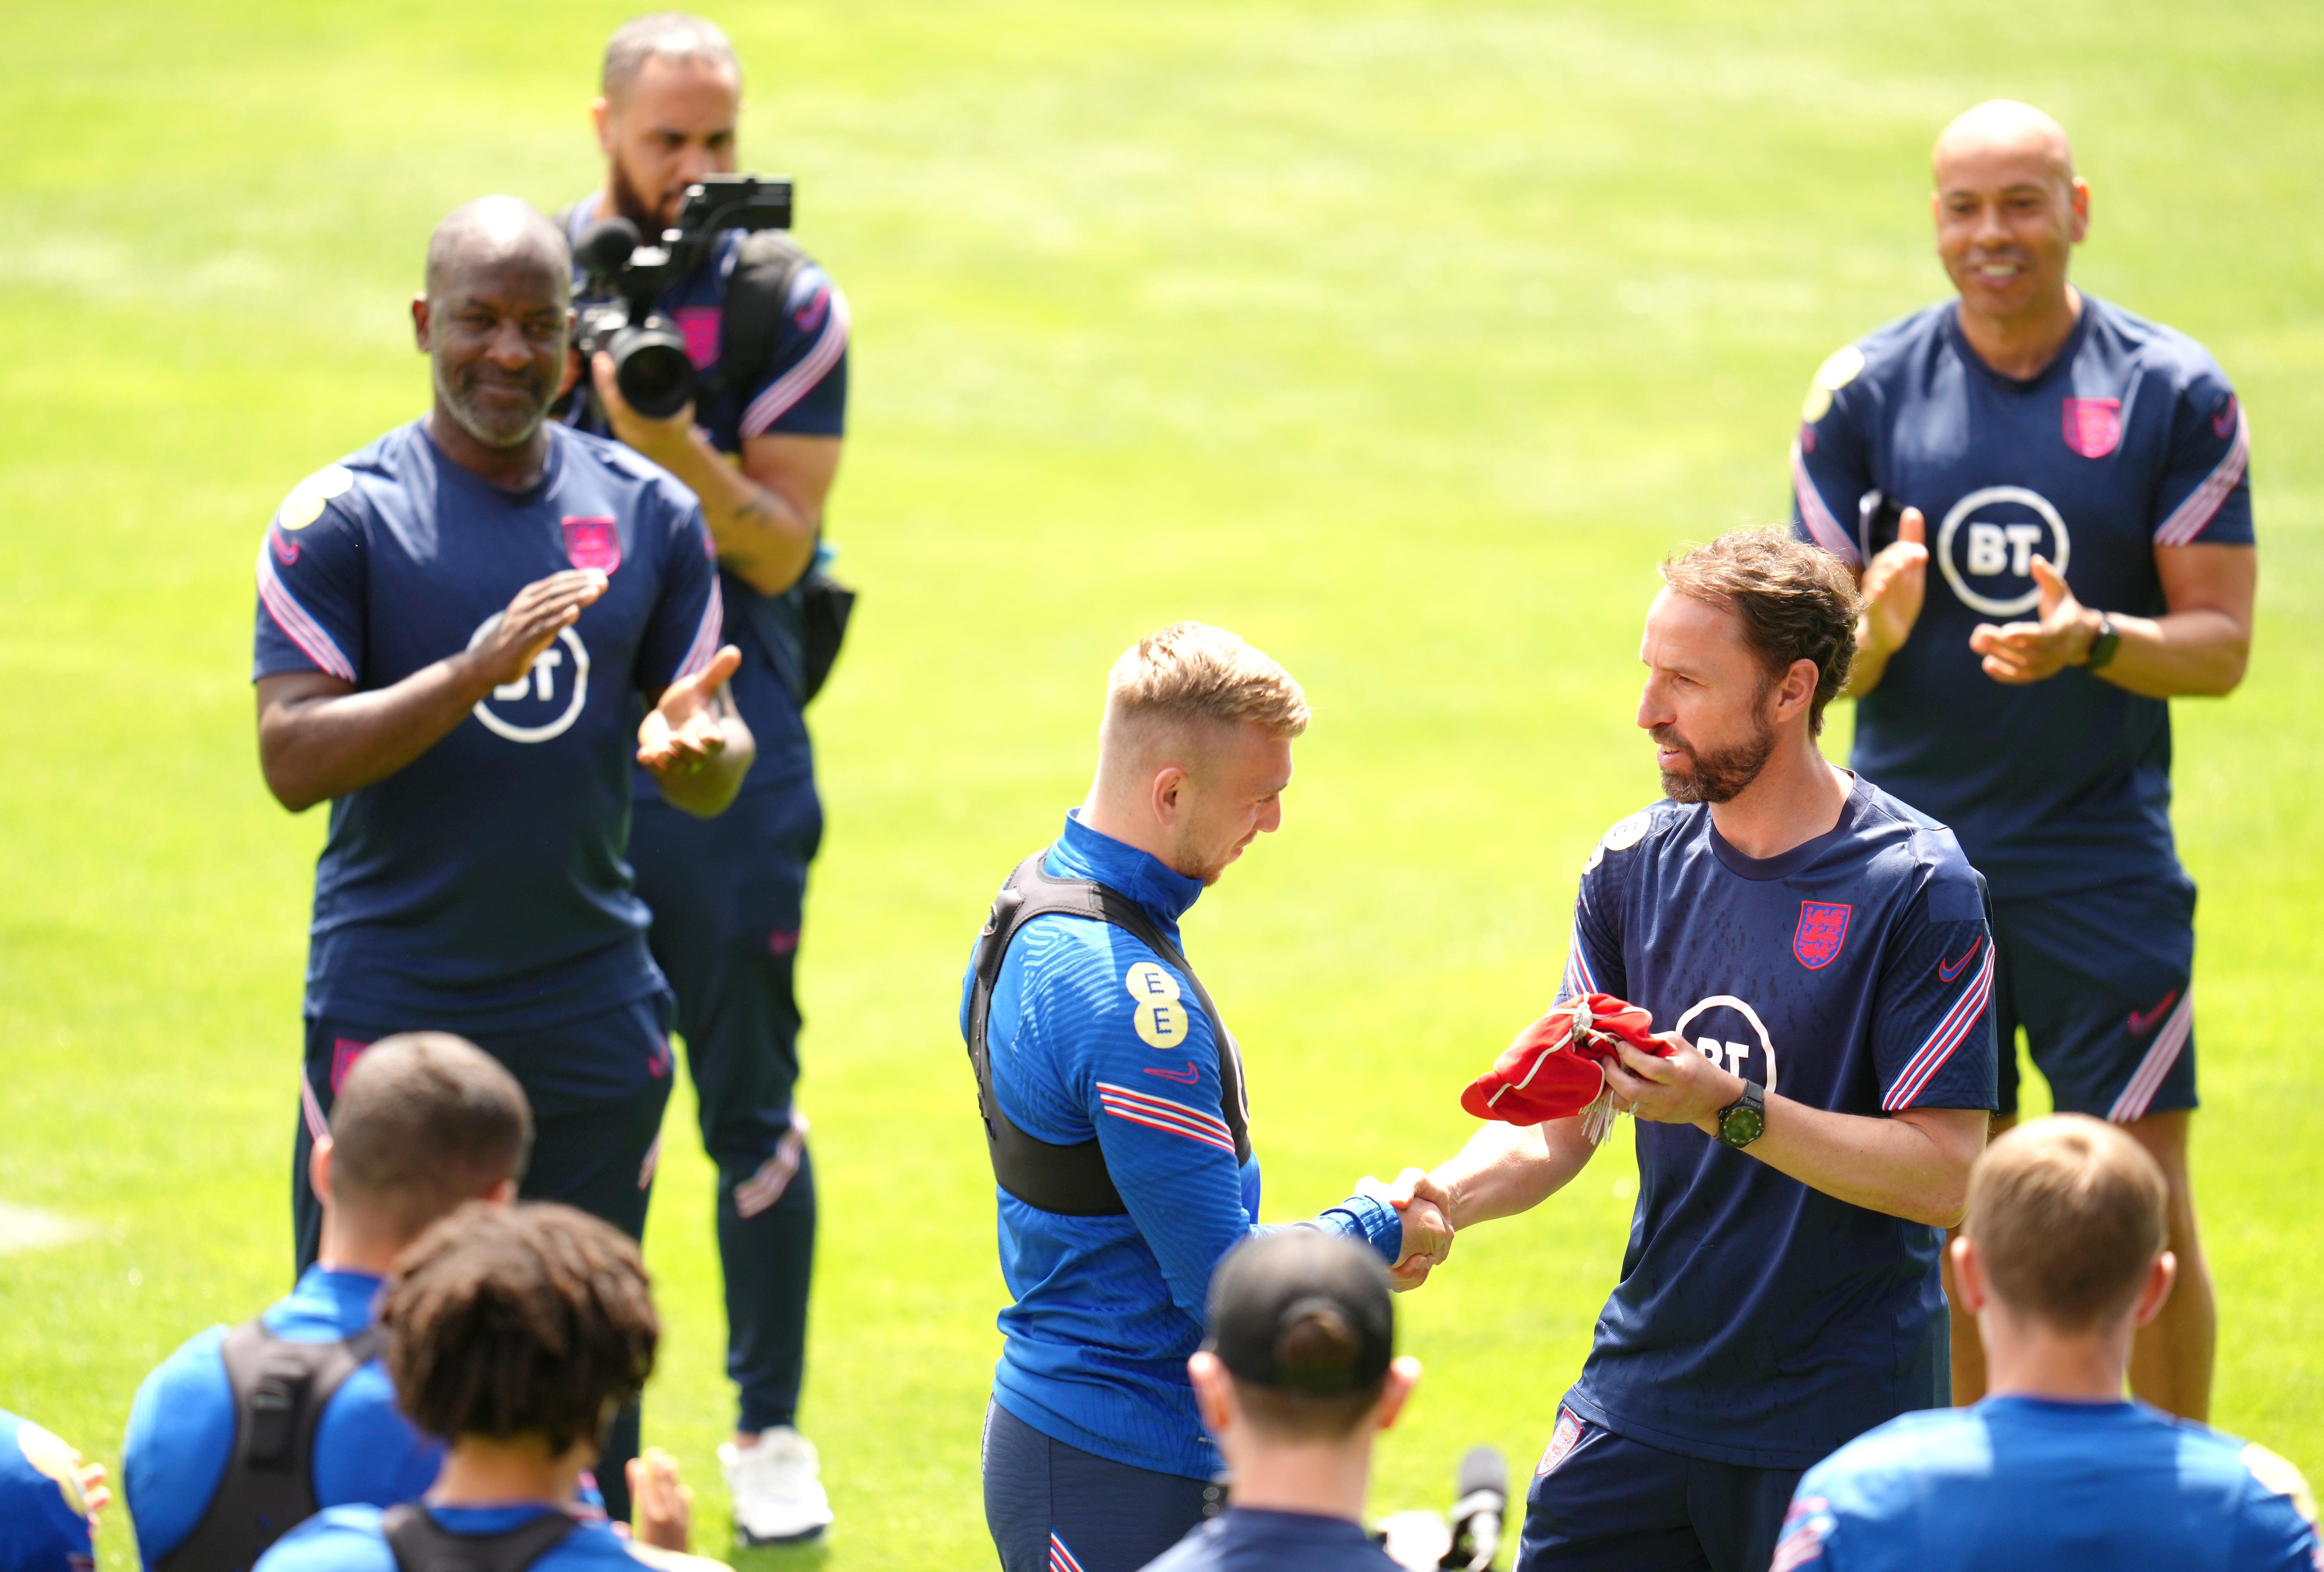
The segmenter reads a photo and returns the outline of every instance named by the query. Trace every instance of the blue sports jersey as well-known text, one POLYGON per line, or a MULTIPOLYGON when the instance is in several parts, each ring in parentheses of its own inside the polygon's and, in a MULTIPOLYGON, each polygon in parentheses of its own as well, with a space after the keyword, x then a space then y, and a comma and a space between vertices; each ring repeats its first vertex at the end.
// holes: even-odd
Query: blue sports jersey
MULTIPOLYGON (((752 386, 731 390, 716 383, 725 297, 742 230, 720 234, 701 263, 663 294, 656 306, 684 335, 689 357, 711 391, 696 404, 696 423, 721 453, 738 454, 748 438, 769 434, 839 437, 844 433, 850 319, 847 300, 821 267, 809 261, 794 273, 781 324, 770 356, 752 386)), ((812 756, 801 712, 804 674, 800 639, 801 597, 796 588, 773 596, 762 593, 730 572, 721 572, 726 641, 738 647, 744 658, 730 685, 737 707, 757 740, 758 754, 745 782, 744 791, 792 789, 812 779, 812 756)), ((598 217, 595 197, 576 201, 562 216, 569 241, 576 241, 598 217)), ((633 786, 641 799, 657 795, 650 775, 640 769, 633 786)), ((576 397, 567 418, 582 423, 589 415, 587 400, 576 397)))
MULTIPOLYGON (((260 1558, 252 1572, 399 1572, 398 1564, 381 1527, 381 1509, 374 1506, 343 1506, 324 1511, 286 1536, 260 1558)), ((636 1572, 643 1563, 604 1521, 585 1521, 527 1567, 527 1572, 636 1572)), ((438 1526, 456 1534, 483 1536, 507 1532, 553 1509, 541 1504, 530 1503, 503 1506, 448 1507, 429 1505, 426 1510, 438 1526)))
MULTIPOLYGON (((1239 1165, 1222 1106, 1215 1037, 1184 975, 1127 931, 1098 920, 1052 913, 1030 920, 1010 946, 994 988, 986 1035, 994 1090, 1010 1119, 1028 1135, 1059 1145, 1097 1140, 1128 1215, 1076 1218, 1042 1211, 996 1187, 1000 1264, 1013 1302, 999 1318, 1006 1342, 995 1373, 994 1401, 1036 1430, 1100 1457, 1164 1473, 1209 1479, 1222 1465, 1200 1421, 1185 1362, 1203 1339, 1208 1285, 1217 1261, 1257 1227, 1261 1175, 1256 1156, 1239 1165)), ((1175 944, 1178 920, 1204 888, 1145 852, 1088 828, 1074 810, 1043 861, 1051 877, 1096 880, 1132 899, 1175 944)), ((1366 1240, 1392 1263, 1401 1246, 1401 1218, 1378 1200, 1353 1197, 1314 1220, 1322 1227, 1366 1240)), ((961 1025, 964 1035, 973 967, 963 979, 961 1025)))
MULTIPOLYGON (((178 1547, 204 1518, 231 1457, 235 1436, 235 1402, 219 1348, 228 1328, 215 1326, 189 1339, 145 1377, 135 1393, 124 1441, 123 1482, 143 1559, 149 1567, 178 1547)), ((316 1423, 311 1476, 318 1503, 388 1505, 416 1498, 434 1482, 443 1450, 438 1442, 417 1432, 397 1410, 392 1383, 376 1357, 346 1377, 316 1423)), ((352 1336, 370 1325, 382 1279, 366 1273, 330 1270, 318 1265, 305 1272, 291 1293, 263 1312, 263 1321, 276 1336, 293 1342, 327 1342, 352 1336)))
POLYGON ((69 1447, 40 1426, 0 1410, 0 1572, 94 1572, 90 1523, 77 1476, 77 1457, 69 1447))
POLYGON ((1884 497, 1924 513, 1932 563, 1923 611, 1877 688, 1859 703, 1852 764, 1877 785, 1950 825, 1999 899, 2057 894, 2124 879, 2180 877, 2169 820, 2171 744, 2168 706, 2071 667, 2042 683, 2008 686, 1986 676, 1967 641, 1974 627, 2038 616, 2030 558, 2040 554, 2060 570, 2086 606, 2151 617, 2167 610, 2154 560, 2155 547, 2253 542, 2246 422, 2231 387, 2208 354, 2191 339, 2085 294, 2079 322, 2053 363, 2024 382, 1993 372, 1963 339, 1953 304, 1933 305, 1834 354, 1815 376, 1791 458, 1794 531, 1856 566, 1894 538, 1893 525, 1872 538, 1873 505, 1884 497))
MULTIPOLYGON (((1858 777, 1833 830, 1774 859, 1748 859, 1720 838, 1707 806, 1660 802, 1615 824, 1598 843, 1582 879, 1563 997, 1599 989, 1647 1008, 1656 1031, 1675 1031, 1731 1071, 1811 1108, 1874 1117, 1909 1108, 1992 1108, 1997 1060, 1988 1004, 1994 961, 1980 882, 1950 832, 1858 777)), ((1945 1402, 1945 1307, 1938 1276, 1941 1230, 1835 1200, 1690 1126, 1639 1122, 1635 1139, 1641 1183, 1621 1277, 1597 1323, 1591 1354, 1567 1402, 1581 1417, 1632 1439, 1702 1459, 1761 1467, 1800 1468, 1897 1412, 1945 1402)))
POLYGON ((1233 1507, 1197 1527, 1167 1553, 1148 1564, 1144 1572, 1391 1572, 1398 1566, 1356 1522, 1339 1517, 1302 1512, 1233 1507))
POLYGON ((1800 1483, 1772 1563, 1773 1572, 2051 1572, 2086 1567, 2127 1572, 2312 1572, 2322 1565, 2310 1491, 2292 1465, 2264 1448, 2139 1404, 1997 1396, 1967 1409, 1907 1414, 1856 1440, 1810 1471, 1800 1483))
POLYGON ((449 461, 415 421, 302 482, 281 504, 259 551, 254 675, 325 671, 364 691, 383 688, 473 645, 524 585, 575 565, 608 570, 608 588, 516 681, 495 689, 453 731, 394 775, 335 800, 318 870, 306 996, 308 1016, 360 1019, 423 1018, 454 1031, 523 1030, 613 1010, 665 987, 643 940, 649 919, 625 861, 637 700, 706 666, 720 645, 721 603, 696 501, 663 471, 619 445, 552 426, 546 475, 527 492, 507 492, 449 461))

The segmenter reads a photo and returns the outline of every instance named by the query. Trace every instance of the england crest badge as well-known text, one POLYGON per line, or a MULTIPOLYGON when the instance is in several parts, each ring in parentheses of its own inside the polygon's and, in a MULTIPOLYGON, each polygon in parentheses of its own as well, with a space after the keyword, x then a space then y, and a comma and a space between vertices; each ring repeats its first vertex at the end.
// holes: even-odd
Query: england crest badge
POLYGON ((2121 435, 2120 400, 2070 398, 2062 400, 2061 423, 2063 438, 2069 447, 2080 455, 2094 459, 2105 456, 2118 446, 2121 435))
POLYGON ((1794 956, 1809 970, 1821 970, 1837 957, 1843 945, 1852 909, 1848 904, 1803 901, 1794 942, 1794 956))
POLYGON ((621 543, 615 521, 612 517, 566 516, 561 521, 567 558, 576 568, 596 571, 611 575, 621 563, 621 543))

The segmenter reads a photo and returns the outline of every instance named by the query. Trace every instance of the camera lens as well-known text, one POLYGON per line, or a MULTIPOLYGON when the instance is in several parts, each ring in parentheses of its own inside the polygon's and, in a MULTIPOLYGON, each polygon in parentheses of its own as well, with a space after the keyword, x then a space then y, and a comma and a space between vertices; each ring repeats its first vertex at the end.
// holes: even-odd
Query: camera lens
POLYGON ((680 335, 657 324, 617 332, 610 347, 617 386, 631 407, 648 418, 663 419, 678 414, 695 397, 696 375, 680 335))

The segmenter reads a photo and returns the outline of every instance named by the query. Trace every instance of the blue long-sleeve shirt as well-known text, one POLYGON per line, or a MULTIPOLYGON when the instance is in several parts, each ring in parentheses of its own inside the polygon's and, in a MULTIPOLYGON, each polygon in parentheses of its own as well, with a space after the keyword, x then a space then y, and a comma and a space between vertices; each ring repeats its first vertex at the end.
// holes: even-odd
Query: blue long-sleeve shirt
MULTIPOLYGON (((1224 1119, 1213 1028, 1183 974, 1130 933, 1100 920, 1054 913, 1031 919, 1012 942, 997 979, 986 1033, 994 1092, 1010 1120, 1033 1137, 1065 1145, 1096 1138, 1128 1215, 1076 1218, 1043 1211, 996 1188, 1000 1263, 1014 1302, 999 1318, 1006 1341, 995 1374, 994 1402, 1040 1432, 1103 1457, 1161 1472, 1207 1479, 1220 1470, 1219 1453, 1202 1428, 1185 1363, 1204 1337, 1205 1293, 1217 1261, 1257 1227, 1261 1176, 1256 1157, 1239 1164, 1224 1119)), ((1204 888, 1146 853, 1091 829, 1074 813, 1043 861, 1051 877, 1095 879, 1135 901, 1175 944, 1178 920, 1204 888)), ((1371 1198, 1351 1198, 1307 1224, 1362 1239, 1391 1263, 1400 1249, 1401 1220, 1393 1209, 1371 1198)), ((962 1030, 974 979, 973 967, 963 981, 962 1030)))

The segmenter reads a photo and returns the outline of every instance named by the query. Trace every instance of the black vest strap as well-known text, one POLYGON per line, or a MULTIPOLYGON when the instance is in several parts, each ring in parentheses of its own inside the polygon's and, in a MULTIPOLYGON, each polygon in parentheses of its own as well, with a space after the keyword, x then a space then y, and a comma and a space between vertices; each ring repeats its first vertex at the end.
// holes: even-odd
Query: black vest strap
POLYGON ((511 1530, 490 1535, 455 1534, 437 1523, 417 1503, 404 1503, 383 1512, 382 1527, 400 1572, 522 1572, 574 1531, 576 1521, 562 1511, 549 1511, 511 1530))
POLYGON ((220 1349, 235 1405, 235 1441, 227 1466, 203 1517, 178 1547, 153 1560, 154 1572, 245 1572, 271 1544, 319 1510, 313 1486, 312 1456, 315 1434, 322 1412, 343 1382, 383 1350, 385 1337, 374 1327, 346 1339, 317 1343, 281 1339, 256 1319, 227 1332, 220 1349))
POLYGON ((1062 914, 1103 921, 1131 933, 1185 977, 1213 1030, 1222 1093, 1221 1115, 1232 1135, 1238 1163, 1249 1159, 1248 1109, 1239 1052, 1209 994, 1183 954, 1131 898, 1096 881, 1055 878, 1042 869, 1045 853, 1037 852, 1017 867, 996 899, 973 951, 967 1042, 996 1181, 1009 1193, 1044 1211, 1070 1216, 1120 1216, 1128 1210, 1106 1168, 1096 1139, 1066 1145, 1043 1141, 1024 1132, 1009 1120, 993 1090, 986 1038, 992 994, 1009 944, 1024 925, 1037 915, 1062 914))

